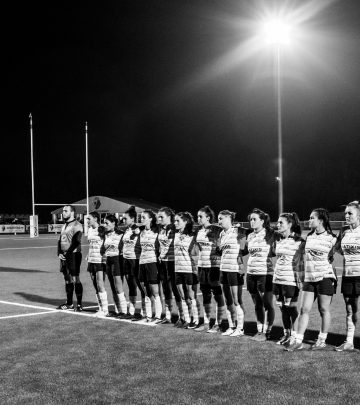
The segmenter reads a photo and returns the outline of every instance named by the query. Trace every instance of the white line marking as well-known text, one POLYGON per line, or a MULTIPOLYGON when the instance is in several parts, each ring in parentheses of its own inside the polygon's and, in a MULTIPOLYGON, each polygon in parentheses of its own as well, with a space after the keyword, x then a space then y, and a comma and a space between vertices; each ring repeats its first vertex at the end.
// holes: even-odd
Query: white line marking
POLYGON ((32 305, 16 303, 12 302, 4 301, 0 300, 0 303, 5 304, 17 306, 31 308, 38 309, 49 310, 47 311, 57 312, 57 310, 53 308, 45 307, 36 306, 32 305))
POLYGON ((58 246, 35 246, 31 247, 18 247, 4 248, 0 248, 1 251, 12 250, 19 250, 36 249, 44 249, 51 248, 55 248, 58 246))
POLYGON ((31 316, 47 314, 52 314, 55 312, 51 310, 51 311, 40 312, 34 313, 21 314, 17 315, 6 316, 0 317, 0 320, 5 319, 15 318, 31 316))

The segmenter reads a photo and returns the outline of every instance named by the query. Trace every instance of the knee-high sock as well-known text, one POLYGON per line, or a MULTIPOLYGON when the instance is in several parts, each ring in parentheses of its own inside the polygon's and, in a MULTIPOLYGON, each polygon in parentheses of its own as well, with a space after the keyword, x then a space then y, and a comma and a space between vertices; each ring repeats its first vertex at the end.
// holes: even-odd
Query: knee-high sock
POLYGON ((159 295, 158 294, 155 298, 155 318, 161 319, 162 309, 162 304, 161 299, 159 295))
POLYGON ((77 298, 77 304, 79 305, 83 304, 82 303, 83 287, 81 282, 77 282, 79 283, 75 283, 75 294, 77 298))
POLYGON ((241 330, 243 330, 244 324, 244 313, 242 307, 240 305, 236 305, 238 306, 235 306, 237 317, 237 328, 241 330))
POLYGON ((123 292, 119 294, 118 295, 117 293, 120 307, 120 312, 126 314, 127 312, 127 303, 124 292, 123 292))
POLYGON ((71 305, 73 304, 73 300, 74 284, 72 283, 66 283, 65 286, 66 293, 67 299, 67 305, 71 305))
POLYGON ((114 307, 115 313, 117 314, 121 312, 119 297, 117 293, 113 293, 114 307))
POLYGON ((197 309, 198 317, 200 317, 201 309, 201 304, 199 299, 197 297, 196 300, 196 305, 197 309))
POLYGON ((354 342, 355 326, 355 325, 353 321, 353 314, 347 314, 346 321, 347 336, 346 341, 351 344, 355 343, 354 342))
POLYGON ((210 323, 211 315, 211 303, 205 303, 207 304, 203 304, 204 308, 204 322, 205 324, 209 324, 210 323))
POLYGON ((165 315, 166 319, 171 320, 172 304, 172 299, 166 299, 165 302, 165 315))
POLYGON ((130 315, 134 315, 135 314, 136 306, 136 298, 138 297, 134 296, 129 296, 129 313, 130 315))
POLYGON ((99 310, 101 310, 101 301, 99 293, 96 293, 96 297, 98 305, 99 310))
POLYGON ((146 296, 145 299, 145 313, 147 318, 151 318, 152 316, 152 308, 151 301, 150 297, 146 296))
POLYGON ((142 296, 141 303, 141 310, 140 312, 141 316, 146 316, 146 300, 145 295, 143 298, 142 296))
POLYGON ((107 292, 105 291, 106 292, 101 292, 99 293, 100 303, 100 308, 104 313, 106 316, 109 312, 108 309, 108 305, 107 292))
POLYGON ((226 308, 223 304, 223 306, 218 306, 217 304, 217 310, 216 314, 217 318, 217 323, 220 325, 222 322, 226 308))
POLYGON ((194 319, 193 319, 196 324, 200 323, 199 322, 199 314, 196 301, 197 300, 193 299, 191 300, 191 304, 193 316, 194 319))
POLYGON ((189 323, 190 323, 190 319, 189 308, 187 302, 184 300, 182 300, 181 303, 182 303, 182 307, 185 321, 189 323))
POLYGON ((184 317, 183 302, 181 301, 176 301, 177 309, 178 307, 179 317, 180 319, 184 319, 184 317))
POLYGON ((232 305, 231 305, 227 306, 227 308, 226 312, 228 323, 230 328, 233 328, 234 326, 234 324, 232 314, 232 308, 231 310, 232 305))

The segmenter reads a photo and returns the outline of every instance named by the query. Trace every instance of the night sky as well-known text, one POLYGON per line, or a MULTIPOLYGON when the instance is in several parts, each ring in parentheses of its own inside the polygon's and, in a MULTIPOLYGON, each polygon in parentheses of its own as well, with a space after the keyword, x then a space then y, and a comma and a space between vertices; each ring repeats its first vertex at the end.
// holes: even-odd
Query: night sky
MULTIPOLYGON (((206 203, 216 210, 229 209, 237 211, 239 220, 245 219, 252 207, 264 208, 276 221, 277 209, 277 130, 275 89, 271 54, 268 49, 245 58, 244 44, 255 31, 250 22, 257 19, 266 5, 286 4, 296 8, 305 1, 179 0, 122 0, 101 2, 78 1, 33 3, 25 6, 13 2, 2 11, 2 66, 2 99, 1 160, 2 186, 0 213, 31 213, 31 194, 29 112, 33 114, 35 161, 35 198, 38 203, 71 202, 85 198, 85 120, 89 127, 89 195, 136 197, 194 213, 206 203), (235 49, 239 49, 239 59, 227 64, 228 57, 235 49)), ((307 219, 312 208, 323 207, 339 212, 341 204, 360 198, 360 4, 359 0, 331 1, 316 0, 307 4, 329 4, 303 23, 302 29, 309 31, 300 48, 285 55, 282 60, 282 86, 285 211, 297 211, 302 219, 307 219)))

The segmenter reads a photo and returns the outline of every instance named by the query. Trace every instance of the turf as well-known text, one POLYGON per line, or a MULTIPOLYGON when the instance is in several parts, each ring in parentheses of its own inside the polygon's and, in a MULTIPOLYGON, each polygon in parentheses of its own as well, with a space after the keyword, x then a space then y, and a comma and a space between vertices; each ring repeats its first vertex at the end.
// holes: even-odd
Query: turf
MULTIPOLYGON (((170 325, 150 327, 117 321, 56 311, 46 314, 15 318, 0 319, 1 335, 1 369, 0 404, 221 404, 226 403, 263 404, 356 404, 360 403, 360 352, 336 353, 331 346, 321 353, 307 350, 296 353, 284 352, 275 342, 257 343, 248 338, 256 329, 253 307, 248 292, 243 292, 246 313, 245 338, 236 339, 174 328, 170 325)), ((0 250, 0 270, 1 300, 52 309, 64 300, 63 284, 56 257, 55 240, 0 239, 0 248, 43 246, 53 247, 40 249, 0 250)), ((333 320, 328 342, 333 345, 344 341, 345 316, 342 298, 338 292, 331 307, 333 320)), ((42 312, 35 309, 0 303, 0 316, 42 312)), ((82 270, 85 305, 95 305, 93 288, 83 265, 82 270)), ((306 337, 308 343, 317 336, 320 318, 314 305, 306 337)), ((274 339, 281 334, 280 312, 276 310, 274 339)), ((356 348, 360 347, 358 330, 356 336, 356 348)), ((83 315, 90 315, 94 309, 90 309, 83 315)))

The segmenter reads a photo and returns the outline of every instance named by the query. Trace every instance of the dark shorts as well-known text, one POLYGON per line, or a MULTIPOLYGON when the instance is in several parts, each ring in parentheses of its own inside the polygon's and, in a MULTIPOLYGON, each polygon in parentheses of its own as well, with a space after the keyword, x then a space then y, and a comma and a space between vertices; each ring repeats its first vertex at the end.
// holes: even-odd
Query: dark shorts
POLYGON ((202 285, 208 285, 212 287, 219 286, 220 286, 220 269, 219 267, 215 267, 207 268, 199 267, 198 270, 198 278, 201 286, 202 285))
POLYGON ((136 278, 139 277, 139 259, 125 259, 127 258, 123 259, 123 269, 124 275, 128 275, 136 277, 136 278))
POLYGON ((360 277, 343 277, 342 279, 341 292, 345 297, 349 297, 351 298, 360 296, 360 277))
POLYGON ((140 281, 146 284, 158 284, 158 270, 157 263, 147 263, 145 264, 140 264, 139 269, 139 281, 140 281))
POLYGON ((247 277, 247 290, 248 290, 250 294, 255 294, 259 293, 272 292, 273 286, 272 279, 273 281, 273 275, 256 275, 248 274, 247 277))
POLYGON ((64 274, 64 278, 65 277, 70 275, 74 277, 79 276, 80 272, 80 268, 82 259, 82 253, 80 252, 74 252, 76 253, 71 253, 67 255, 66 256, 66 260, 61 260, 60 263, 60 271, 64 274))
POLYGON ((221 271, 220 281, 222 285, 237 286, 243 286, 244 284, 244 275, 237 272, 233 272, 221 271))
POLYGON ((106 262, 106 271, 108 275, 113 276, 121 276, 120 264, 120 260, 119 256, 108 256, 106 262))
POLYGON ((175 274, 175 281, 176 285, 183 285, 181 284, 189 285, 193 285, 198 283, 194 283, 194 275, 193 273, 177 272, 175 274))
POLYGON ((283 301, 285 297, 286 298, 291 298, 292 303, 293 302, 297 302, 298 301, 299 293, 299 288, 296 286, 290 285, 286 285, 274 283, 273 286, 273 293, 277 298, 279 301, 283 301))
POLYGON ((106 265, 103 263, 88 263, 87 271, 93 274, 94 274, 100 271, 106 272, 106 265))
POLYGON ((159 272, 158 271, 159 279, 159 280, 164 282, 168 282, 174 279, 175 271, 175 265, 174 261, 161 261, 158 266, 159 272))
POLYGON ((315 282, 304 282, 303 285, 303 291, 306 292, 312 292, 315 294, 315 298, 318 295, 326 295, 331 296, 335 294, 336 288, 336 284, 334 279, 330 278, 324 278, 323 280, 315 282))

